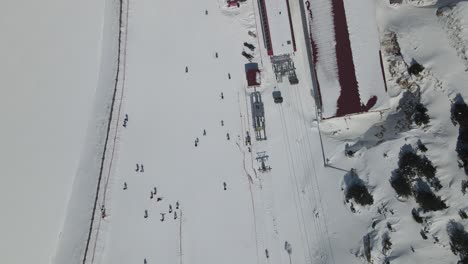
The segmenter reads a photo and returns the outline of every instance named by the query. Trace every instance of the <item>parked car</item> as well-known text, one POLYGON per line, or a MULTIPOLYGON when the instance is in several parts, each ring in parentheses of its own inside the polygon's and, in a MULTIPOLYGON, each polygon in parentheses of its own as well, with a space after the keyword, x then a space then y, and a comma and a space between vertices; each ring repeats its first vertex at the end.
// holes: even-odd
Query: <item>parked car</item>
POLYGON ((245 42, 244 41, 244 46, 248 48, 252 51, 254 51, 255 50, 255 46, 249 43, 245 42))
POLYGON ((281 92, 279 91, 273 91, 272 95, 273 95, 274 102, 277 103, 282 103, 283 101, 283 97, 281 96, 281 92))

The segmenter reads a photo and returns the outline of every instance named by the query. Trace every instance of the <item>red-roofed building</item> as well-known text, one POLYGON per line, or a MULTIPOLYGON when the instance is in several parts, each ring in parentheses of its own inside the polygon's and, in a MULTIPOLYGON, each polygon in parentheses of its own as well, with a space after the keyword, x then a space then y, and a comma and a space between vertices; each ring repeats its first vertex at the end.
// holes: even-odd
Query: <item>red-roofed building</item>
POLYGON ((261 82, 260 71, 258 68, 258 63, 246 63, 245 66, 246 77, 248 86, 251 87, 260 86, 261 82))
POLYGON ((239 4, 239 0, 227 0, 227 3, 228 7, 239 7, 240 3, 239 4))

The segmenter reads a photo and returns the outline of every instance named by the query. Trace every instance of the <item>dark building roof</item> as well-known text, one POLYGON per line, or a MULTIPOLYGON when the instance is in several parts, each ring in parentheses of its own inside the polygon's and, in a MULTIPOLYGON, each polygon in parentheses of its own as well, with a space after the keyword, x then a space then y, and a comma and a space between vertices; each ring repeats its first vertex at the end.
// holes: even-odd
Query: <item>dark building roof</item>
POLYGON ((260 72, 258 68, 258 63, 247 63, 249 64, 245 64, 246 77, 248 85, 249 86, 259 86, 260 84, 260 72))

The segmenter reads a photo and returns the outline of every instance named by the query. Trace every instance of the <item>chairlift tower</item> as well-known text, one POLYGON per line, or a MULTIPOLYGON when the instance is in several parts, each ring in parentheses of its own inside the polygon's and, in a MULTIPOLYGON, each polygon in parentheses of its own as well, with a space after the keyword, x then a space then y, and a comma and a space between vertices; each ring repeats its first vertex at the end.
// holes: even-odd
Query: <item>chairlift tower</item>
POLYGON ((267 161, 269 157, 270 156, 266 155, 266 151, 261 151, 263 152, 257 152, 257 156, 256 159, 260 164, 259 171, 263 172, 267 172, 267 171, 271 170, 271 168, 270 166, 266 164, 266 160, 267 161))
POLYGON ((288 54, 284 54, 282 55, 272 56, 271 59, 272 64, 275 75, 278 82, 282 82, 284 76, 287 76, 290 83, 291 84, 297 84, 298 82, 297 76, 295 71, 296 69, 293 61, 290 55, 288 54))
POLYGON ((250 93, 251 108, 252 120, 254 130, 256 134, 256 139, 259 140, 266 140, 267 138, 265 128, 265 116, 264 105, 262 100, 261 93, 257 91, 250 93))

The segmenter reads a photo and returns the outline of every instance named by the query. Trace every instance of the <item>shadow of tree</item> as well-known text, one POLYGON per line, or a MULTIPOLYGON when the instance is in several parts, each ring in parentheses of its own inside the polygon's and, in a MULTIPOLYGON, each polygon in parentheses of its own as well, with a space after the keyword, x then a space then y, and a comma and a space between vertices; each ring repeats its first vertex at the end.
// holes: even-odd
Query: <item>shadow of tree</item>
POLYGON ((418 86, 414 91, 408 90, 404 92, 394 113, 389 114, 385 120, 374 125, 370 128, 352 145, 347 144, 344 151, 349 155, 351 155, 363 148, 370 148, 378 145, 383 142, 397 138, 400 133, 410 130, 412 122, 412 118, 416 108, 416 106, 420 101, 420 90, 418 86))

